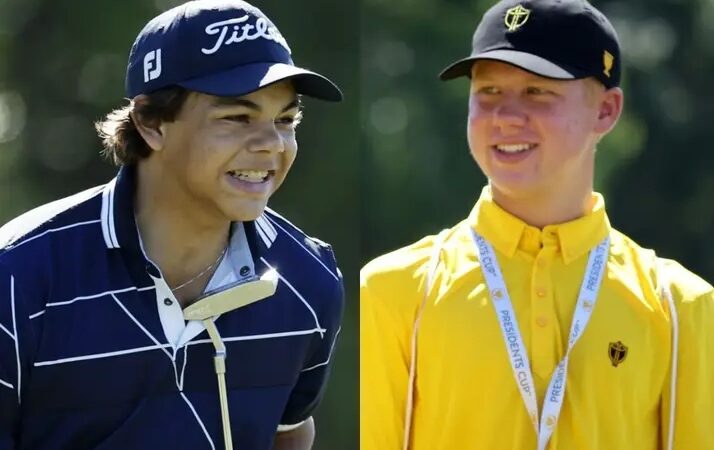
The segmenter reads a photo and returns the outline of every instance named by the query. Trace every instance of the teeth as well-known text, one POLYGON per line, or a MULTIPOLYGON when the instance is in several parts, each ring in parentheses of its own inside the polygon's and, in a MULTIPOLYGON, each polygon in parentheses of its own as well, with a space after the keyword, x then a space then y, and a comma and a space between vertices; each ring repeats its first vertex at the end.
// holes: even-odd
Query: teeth
POLYGON ((534 144, 503 144, 495 146, 500 151, 508 153, 517 153, 528 150, 534 147, 534 144))
POLYGON ((270 171, 258 170, 239 170, 229 172, 231 176, 237 179, 244 181, 257 183, 262 182, 268 177, 270 171))

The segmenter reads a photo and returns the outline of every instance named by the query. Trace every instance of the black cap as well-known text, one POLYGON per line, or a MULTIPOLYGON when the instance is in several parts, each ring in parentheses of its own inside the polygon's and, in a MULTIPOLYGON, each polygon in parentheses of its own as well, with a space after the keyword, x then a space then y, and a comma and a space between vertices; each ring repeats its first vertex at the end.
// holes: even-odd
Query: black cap
POLYGON ((617 35, 609 20, 599 11, 585 0, 501 0, 485 13, 473 36, 471 55, 452 64, 442 71, 439 78, 447 80, 470 75, 473 62, 481 59, 502 61, 544 77, 556 79, 578 79, 593 77, 599 80, 608 88, 619 86, 621 74, 620 48, 617 35))

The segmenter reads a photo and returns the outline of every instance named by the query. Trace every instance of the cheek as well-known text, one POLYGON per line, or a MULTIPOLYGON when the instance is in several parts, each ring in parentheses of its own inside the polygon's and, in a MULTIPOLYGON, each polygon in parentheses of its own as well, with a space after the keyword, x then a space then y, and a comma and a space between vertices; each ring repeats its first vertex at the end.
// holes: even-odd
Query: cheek
POLYGON ((579 151, 581 150, 587 138, 587 131, 588 127, 586 121, 583 117, 576 114, 566 114, 559 119, 551 121, 550 125, 554 130, 552 134, 559 140, 563 148, 579 151))
POLYGON ((488 117, 489 113, 487 109, 484 105, 480 105, 473 94, 469 101, 469 107, 467 121, 467 138, 470 150, 473 156, 476 157, 480 141, 487 137, 488 127, 488 117))
POLYGON ((281 155, 282 165, 284 173, 288 172, 294 162, 296 158, 298 148, 296 139, 294 133, 290 136, 286 136, 284 139, 284 150, 281 155))
POLYGON ((487 112, 485 106, 479 102, 476 95, 472 95, 469 97, 468 110, 468 125, 469 129, 475 126, 479 123, 483 121, 484 117, 487 112))

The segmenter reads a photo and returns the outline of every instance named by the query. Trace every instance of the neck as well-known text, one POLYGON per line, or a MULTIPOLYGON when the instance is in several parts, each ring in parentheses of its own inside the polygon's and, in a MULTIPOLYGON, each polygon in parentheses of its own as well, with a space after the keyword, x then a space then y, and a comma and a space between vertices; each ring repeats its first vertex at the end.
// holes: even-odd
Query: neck
MULTIPOLYGON (((230 221, 226 219, 221 220, 206 214, 186 209, 184 205, 191 204, 182 200, 183 196, 164 184, 166 178, 153 172, 148 164, 140 163, 137 169, 137 186, 135 202, 135 214, 137 224, 147 256, 159 266, 168 285, 173 288, 195 277, 216 261, 227 245, 230 227, 230 221)), ((192 285, 181 289, 182 293, 176 292, 177 297, 193 297, 201 293, 215 267, 191 283, 192 285)))
POLYGON ((493 201, 506 211, 530 225, 541 229, 547 226, 568 222, 584 216, 593 208, 593 190, 591 186, 564 192, 553 193, 549 195, 540 195, 536 194, 524 196, 511 195, 500 190, 491 184, 493 201))

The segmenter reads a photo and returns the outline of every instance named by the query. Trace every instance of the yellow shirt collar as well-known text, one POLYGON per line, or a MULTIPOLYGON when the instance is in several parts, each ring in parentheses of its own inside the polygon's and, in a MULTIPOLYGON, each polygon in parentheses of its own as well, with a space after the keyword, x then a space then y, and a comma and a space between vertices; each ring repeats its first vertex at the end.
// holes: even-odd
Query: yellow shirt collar
POLYGON ((469 222, 471 226, 494 246, 496 250, 510 258, 519 250, 535 256, 542 247, 552 245, 556 246, 566 265, 587 253, 609 234, 611 227, 605 211, 605 204, 602 195, 594 193, 594 205, 591 211, 584 216, 569 222, 547 226, 542 229, 531 226, 499 207, 493 200, 490 188, 486 186, 469 217, 469 222))

